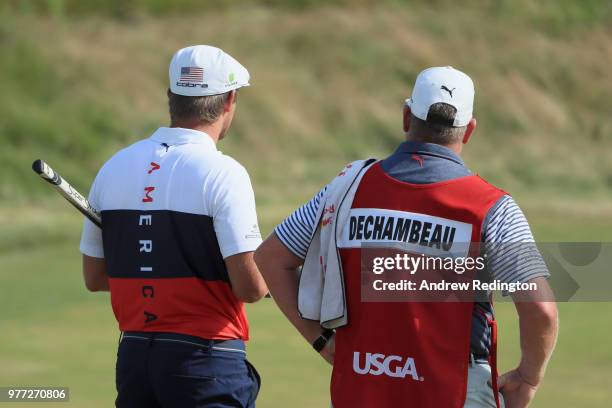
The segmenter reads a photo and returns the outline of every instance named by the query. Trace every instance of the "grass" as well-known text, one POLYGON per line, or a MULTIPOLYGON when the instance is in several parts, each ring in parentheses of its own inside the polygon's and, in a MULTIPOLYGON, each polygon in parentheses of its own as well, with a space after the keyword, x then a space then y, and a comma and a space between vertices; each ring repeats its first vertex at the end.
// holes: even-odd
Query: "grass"
MULTIPOLYGON (((61 385, 71 387, 71 406, 106 407, 112 405, 114 390, 113 371, 118 335, 107 295, 86 293, 81 282, 78 248, 80 217, 30 172, 30 163, 40 156, 85 193, 98 168, 115 150, 147 135, 166 122, 166 66, 174 50, 191 43, 212 43, 229 51, 250 69, 253 86, 241 92, 238 113, 230 135, 219 147, 245 164, 253 179, 262 229, 266 233, 295 207, 315 194, 348 161, 368 156, 385 157, 401 140, 400 109, 418 72, 426 66, 451 64, 471 74, 477 86, 476 111, 480 124, 464 155, 471 169, 511 192, 525 210, 540 241, 612 241, 612 101, 610 1, 534 0, 466 1, 459 7, 453 1, 361 0, 348 6, 348 1, 282 0, 215 2, 140 0, 127 1, 11 0, 0 5, 0 299, 0 385, 61 385)), ((605 319, 612 311, 610 304, 562 303, 560 342, 535 407, 577 406, 599 408, 610 405, 612 358, 605 319)), ((263 375, 261 407, 327 407, 329 368, 310 351, 269 300, 249 307, 253 341, 249 344, 250 357, 263 375)), ((505 370, 516 364, 519 352, 516 319, 512 304, 500 303, 497 312, 501 322, 500 361, 505 370)))
MULTIPOLYGON (((71 402, 54 406, 109 407, 114 399, 114 367, 118 334, 107 294, 87 293, 82 284, 78 247, 78 227, 80 219, 73 211, 57 209, 65 232, 57 236, 43 234, 37 245, 17 247, 8 244, 3 230, 0 234, 5 239, 0 247, 0 305, 3 332, 0 341, 0 385, 44 385, 67 386, 71 388, 71 402)), ((612 352, 606 340, 610 329, 601 319, 612 312, 612 305, 608 303, 560 303, 561 329, 558 345, 544 384, 534 405, 540 407, 579 406, 587 408, 604 408, 609 400, 612 381, 608 374, 612 368, 612 352)), ((312 352, 310 348, 289 325, 271 300, 264 300, 248 308, 252 331, 252 340, 249 345, 249 357, 263 376, 263 387, 259 402, 260 407, 285 407, 291 400, 291 407, 327 406, 330 368, 312 352)), ((511 303, 498 303, 497 310, 501 328, 499 357, 502 369, 510 369, 517 363, 519 355, 517 320, 511 303)), ((573 218, 553 222, 566 227, 550 230, 546 223, 533 225, 543 240, 553 240, 560 233, 570 239, 581 236, 595 236, 610 240, 610 225, 599 225, 595 219, 573 218)), ((30 210, 14 210, 15 215, 27 220, 22 231, 12 231, 11 235, 18 241, 43 231, 49 232, 59 228, 40 216, 53 208, 44 208, 38 212, 30 210)))
MULTIPOLYGON (((0 277, 3 334, 0 338, 0 385, 42 385, 71 387, 71 401, 67 406, 107 407, 112 404, 114 396, 114 370, 118 333, 107 294, 90 294, 85 291, 80 277, 78 249, 74 241, 64 241, 57 244, 49 244, 27 252, 15 251, 0 256, 3 272, 0 277)), ((300 390, 303 407, 317 406, 324 400, 328 369, 323 361, 314 358, 304 343, 281 317, 271 300, 249 308, 253 339, 250 344, 250 358, 262 374, 264 386, 260 406, 286 406, 281 402, 296 398, 296 390, 300 390)))
MULTIPOLYGON (((92 13, 60 19, 26 13, 0 12, 0 86, 4 90, 0 105, 0 164, 0 200, 27 205, 44 193, 28 170, 32 160, 42 156, 85 192, 100 165, 118 148, 148 135, 158 126, 166 123, 166 66, 174 50, 186 44, 205 42, 220 45, 238 57, 251 70, 253 87, 243 91, 234 128, 221 148, 244 163, 259 186, 257 192, 260 202, 284 203, 310 196, 348 161, 368 155, 383 157, 402 139, 400 110, 416 74, 426 66, 452 64, 472 74, 477 86, 476 115, 481 123, 465 154, 472 169, 523 199, 580 199, 588 206, 609 201, 612 195, 612 127, 607 117, 612 108, 612 82, 606 61, 612 59, 611 34, 606 26, 584 17, 590 24, 568 25, 562 37, 533 24, 530 16, 551 13, 525 0, 523 6, 465 7, 452 13, 439 11, 448 1, 429 8, 418 2, 409 8, 399 3, 367 7, 308 6, 299 13, 289 9, 253 5, 190 16, 170 14, 163 18, 139 15, 128 21, 100 17, 92 13)), ((591 2, 595 11, 607 7, 605 2, 591 2)))
MULTIPOLYGON (((478 7, 486 14, 492 16, 502 15, 507 19, 526 19, 539 27, 561 35, 573 28, 604 23, 610 19, 612 11, 610 4, 601 0, 583 0, 579 2, 572 0, 498 0, 494 1, 464 0, 459 7, 451 0, 437 0, 433 1, 419 0, 245 0, 100 0, 93 2, 84 2, 76 0, 6 0, 4 7, 13 11, 53 16, 58 19, 74 18, 90 15, 101 15, 117 19, 129 19, 142 14, 149 14, 158 16, 182 14, 186 12, 215 12, 255 6, 293 11, 301 11, 316 8, 322 5, 331 5, 339 7, 368 8, 382 4, 388 7, 408 7, 412 9, 426 6, 440 12, 452 12, 455 8, 478 7)), ((435 29, 441 33, 440 26, 436 24, 435 29)))

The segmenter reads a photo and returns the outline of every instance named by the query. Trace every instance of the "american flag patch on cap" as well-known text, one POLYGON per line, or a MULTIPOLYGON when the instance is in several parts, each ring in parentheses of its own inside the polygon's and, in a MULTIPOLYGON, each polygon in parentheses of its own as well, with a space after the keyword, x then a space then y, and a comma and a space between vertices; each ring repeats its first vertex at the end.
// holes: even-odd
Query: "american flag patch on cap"
POLYGON ((203 82, 203 68, 199 67, 181 67, 180 81, 189 82, 203 82))

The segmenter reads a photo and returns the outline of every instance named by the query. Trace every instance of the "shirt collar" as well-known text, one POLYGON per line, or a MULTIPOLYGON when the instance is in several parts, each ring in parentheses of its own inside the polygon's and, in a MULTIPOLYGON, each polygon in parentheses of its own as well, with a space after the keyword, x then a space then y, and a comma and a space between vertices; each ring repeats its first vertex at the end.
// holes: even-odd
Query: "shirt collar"
POLYGON ((166 127, 159 127, 153 134, 150 139, 158 143, 164 143, 168 145, 191 144, 203 144, 207 147, 216 150, 216 145, 211 137, 207 133, 192 129, 173 127, 174 128, 166 127))
POLYGON ((415 141, 405 141, 396 149, 396 153, 413 153, 438 157, 444 159, 449 160, 461 165, 465 165, 462 159, 454 152, 450 149, 444 146, 432 143, 426 143, 415 141))

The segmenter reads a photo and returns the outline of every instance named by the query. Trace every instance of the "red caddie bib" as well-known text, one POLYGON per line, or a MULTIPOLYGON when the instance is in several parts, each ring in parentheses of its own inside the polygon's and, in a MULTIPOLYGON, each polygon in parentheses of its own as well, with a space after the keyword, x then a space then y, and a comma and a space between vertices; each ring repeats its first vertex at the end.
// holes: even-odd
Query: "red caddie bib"
MULTIPOLYGON (((365 302, 362 298, 362 249, 358 245, 346 244, 347 237, 337 240, 343 268, 348 316, 348 325, 337 329, 335 358, 331 384, 331 395, 334 408, 391 408, 404 407, 427 408, 463 408, 466 396, 473 302, 365 302)), ((434 245, 450 247, 456 241, 475 243, 470 251, 471 256, 477 255, 483 221, 488 211, 505 193, 476 176, 468 176, 447 181, 427 184, 411 184, 397 180, 385 173, 378 162, 367 171, 358 188, 352 205, 350 223, 345 229, 350 238, 365 243, 374 238, 406 241, 410 238, 414 244, 429 248, 434 245)))

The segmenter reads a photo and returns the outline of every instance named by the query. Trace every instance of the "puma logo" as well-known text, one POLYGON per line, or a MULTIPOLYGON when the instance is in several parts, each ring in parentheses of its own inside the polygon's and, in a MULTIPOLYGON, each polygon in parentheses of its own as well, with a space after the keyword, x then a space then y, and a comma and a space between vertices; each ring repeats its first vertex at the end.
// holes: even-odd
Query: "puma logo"
POLYGON ((453 96, 453 91, 457 88, 453 88, 452 90, 443 85, 442 84, 441 89, 447 91, 450 95, 452 99, 453 96))
POLYGON ((423 166, 424 159, 420 156, 415 154, 412 154, 411 159, 412 159, 418 162, 420 167, 424 167, 423 166))

